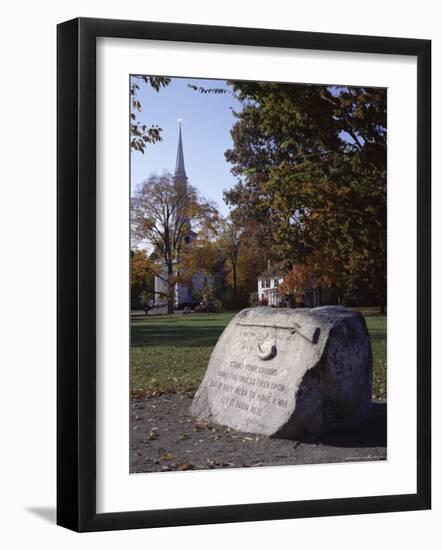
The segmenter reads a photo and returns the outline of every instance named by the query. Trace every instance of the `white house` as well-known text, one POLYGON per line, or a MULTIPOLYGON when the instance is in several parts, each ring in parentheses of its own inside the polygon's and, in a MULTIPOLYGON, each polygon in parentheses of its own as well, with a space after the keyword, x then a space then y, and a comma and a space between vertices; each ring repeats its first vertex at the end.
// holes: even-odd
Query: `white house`
POLYGON ((279 270, 274 270, 270 268, 258 277, 258 302, 267 302, 267 305, 272 306, 277 306, 282 298, 278 293, 278 287, 282 282, 285 274, 279 270))
MULTIPOLYGON (((286 272, 269 266, 267 270, 258 277, 257 282, 257 286, 258 302, 262 303, 265 302, 270 306, 278 306, 284 301, 284 297, 278 293, 278 289, 284 279, 286 272)), ((338 303, 338 294, 337 289, 333 287, 329 288, 318 289, 311 278, 304 289, 304 296, 302 305, 306 307, 316 307, 322 305, 338 303)))
MULTIPOLYGON (((176 283, 174 291, 174 307, 177 308, 195 305, 199 302, 198 298, 205 287, 212 288, 214 283, 213 277, 208 276, 203 273, 197 273, 192 278, 191 282, 187 285, 176 283)), ((155 277, 155 306, 167 305, 167 266, 163 262, 160 277, 155 277)), ((186 184, 188 180, 185 169, 182 138, 181 123, 179 123, 179 131, 177 153, 174 177, 174 181, 186 184)), ((196 235, 191 229, 191 220, 189 220, 189 235, 187 244, 191 244, 196 235)))

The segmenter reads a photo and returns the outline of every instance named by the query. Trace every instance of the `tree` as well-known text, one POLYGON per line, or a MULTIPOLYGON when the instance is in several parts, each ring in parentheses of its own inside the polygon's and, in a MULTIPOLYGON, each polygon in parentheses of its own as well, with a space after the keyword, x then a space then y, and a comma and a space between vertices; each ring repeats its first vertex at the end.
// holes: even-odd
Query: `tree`
POLYGON ((304 299, 305 290, 309 276, 309 273, 304 265, 294 265, 284 277, 282 282, 278 288, 278 294, 282 297, 290 297, 295 304, 302 302, 304 299))
POLYGON ((131 271, 130 275, 131 287, 131 307, 136 307, 140 305, 140 301, 145 302, 152 296, 154 296, 154 276, 155 270, 153 262, 148 258, 145 250, 131 250, 131 271))
POLYGON ((292 266, 284 277, 282 282, 278 288, 278 294, 282 297, 290 297, 292 301, 296 304, 304 302, 305 292, 308 288, 314 288, 318 290, 320 295, 319 302, 321 305, 321 294, 323 288, 336 287, 336 283, 338 275, 335 264, 332 259, 328 257, 320 250, 316 250, 304 258, 302 262, 292 266))
POLYGON ((130 111, 130 146, 131 150, 140 152, 144 154, 144 151, 147 143, 155 143, 162 140, 161 134, 162 130, 158 125, 152 123, 151 127, 140 123, 137 118, 137 114, 142 111, 142 106, 138 97, 138 93, 140 89, 140 83, 144 83, 151 86, 157 93, 163 87, 169 86, 172 78, 158 76, 136 75, 132 75, 130 79, 131 113, 130 111))
POLYGON ((224 196, 233 208, 233 215, 239 216, 244 224, 254 221, 264 227, 274 261, 285 261, 288 266, 304 264, 315 253, 320 253, 326 259, 343 294, 363 280, 381 306, 386 300, 386 91, 378 89, 249 82, 231 82, 232 88, 245 107, 236 114, 237 121, 232 129, 233 148, 226 152, 226 159, 232 163, 232 171, 238 178, 238 184, 224 196))
POLYGON ((245 307, 249 302, 251 293, 257 291, 257 278, 267 269, 269 260, 271 260, 271 247, 269 242, 266 238, 266 226, 257 222, 250 221, 242 226, 241 238, 238 256, 237 267, 238 303, 238 307, 245 307))
POLYGON ((223 259, 221 251, 217 240, 220 228, 219 216, 215 206, 209 203, 205 203, 205 215, 200 218, 196 230, 192 234, 191 246, 184 247, 181 257, 180 265, 181 277, 184 282, 190 284, 194 275, 202 273, 208 276, 214 275, 223 259))
POLYGON ((221 225, 221 231, 219 241, 220 246, 226 257, 229 263, 232 277, 233 301, 233 306, 236 310, 238 306, 238 260, 240 248, 242 232, 242 227, 231 219, 224 219, 221 225))
POLYGON ((210 219, 216 216, 216 211, 212 205, 200 197, 194 187, 183 182, 175 181, 171 174, 165 172, 160 176, 153 174, 143 183, 138 186, 132 199, 131 209, 132 219, 132 239, 135 244, 149 247, 165 266, 165 274, 158 263, 155 268, 156 274, 165 284, 169 314, 173 312, 174 298, 174 291, 176 283, 181 281, 181 266, 182 258, 193 237, 201 227, 208 224, 210 219))

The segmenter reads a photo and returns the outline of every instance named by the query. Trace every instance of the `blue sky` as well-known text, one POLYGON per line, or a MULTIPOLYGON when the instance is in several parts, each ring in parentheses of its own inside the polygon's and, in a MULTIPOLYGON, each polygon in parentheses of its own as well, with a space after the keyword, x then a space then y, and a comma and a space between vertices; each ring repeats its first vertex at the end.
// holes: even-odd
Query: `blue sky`
POLYGON ((138 114, 138 121, 149 126, 156 123, 163 129, 162 136, 164 141, 147 145, 144 155, 137 151, 131 152, 131 184, 132 192, 137 184, 142 182, 152 173, 161 173, 164 169, 174 173, 178 135, 178 119, 182 119, 182 131, 185 166, 189 182, 198 189, 201 195, 216 202, 221 213, 227 215, 228 209, 223 200, 223 190, 231 188, 235 183, 235 178, 230 172, 230 165, 225 161, 224 151, 232 146, 230 131, 235 120, 231 108, 240 110, 240 103, 233 98, 232 94, 201 94, 188 87, 188 83, 204 87, 228 88, 224 80, 213 80, 178 78, 173 78, 171 84, 157 92, 148 85, 141 82, 138 97, 142 105, 142 112, 138 114))

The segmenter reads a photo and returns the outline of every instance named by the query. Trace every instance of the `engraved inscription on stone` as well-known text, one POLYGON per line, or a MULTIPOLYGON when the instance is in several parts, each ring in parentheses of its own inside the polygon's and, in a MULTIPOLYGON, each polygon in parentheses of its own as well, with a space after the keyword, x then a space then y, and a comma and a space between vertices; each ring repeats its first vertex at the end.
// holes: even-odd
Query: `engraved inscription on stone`
MULTIPOLYGON (((233 356, 219 370, 216 376, 209 384, 209 388, 213 388, 217 392, 213 399, 218 399, 225 408, 230 407, 241 409, 259 417, 263 415, 263 407, 267 407, 266 413, 271 415, 270 408, 287 408, 287 400, 285 396, 286 386, 279 380, 287 374, 278 365, 270 366, 259 362, 259 346, 260 342, 274 339, 272 334, 249 330, 241 330, 239 334, 240 344, 240 350, 250 356, 244 358, 244 353, 233 356)), ((277 333, 275 340, 280 345, 276 346, 281 356, 287 351, 283 348, 283 334, 279 340, 277 333)))
POLYGON ((192 414, 239 430, 261 434, 293 437, 302 433, 320 433, 336 427, 339 422, 346 426, 360 421, 368 414, 371 402, 371 350, 364 319, 361 315, 341 307, 327 307, 308 310, 279 310, 264 307, 243 310, 232 320, 220 338, 212 354, 205 377, 194 399, 191 410, 192 414))

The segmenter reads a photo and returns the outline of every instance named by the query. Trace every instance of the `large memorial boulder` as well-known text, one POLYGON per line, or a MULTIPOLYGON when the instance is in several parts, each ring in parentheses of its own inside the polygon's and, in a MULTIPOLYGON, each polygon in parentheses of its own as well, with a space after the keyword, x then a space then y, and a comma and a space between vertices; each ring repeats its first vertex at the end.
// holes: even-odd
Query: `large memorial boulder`
POLYGON ((370 340, 364 318, 360 313, 340 306, 327 306, 311 309, 275 309, 268 307, 244 309, 234 317, 224 331, 213 350, 205 376, 193 400, 190 412, 199 419, 225 425, 240 431, 286 438, 316 437, 329 431, 348 428, 365 420, 370 415, 372 388, 372 356, 370 340))

